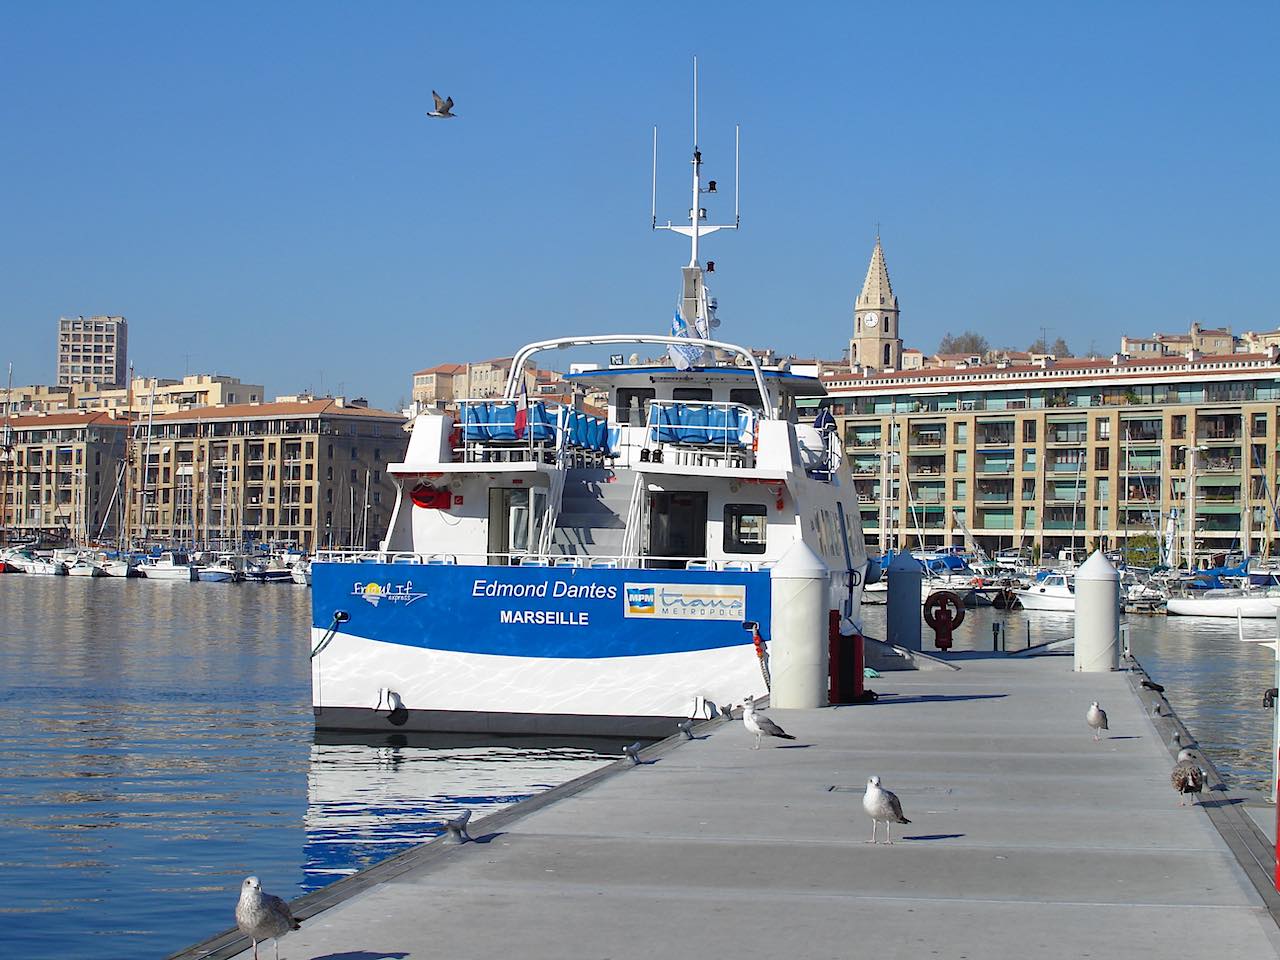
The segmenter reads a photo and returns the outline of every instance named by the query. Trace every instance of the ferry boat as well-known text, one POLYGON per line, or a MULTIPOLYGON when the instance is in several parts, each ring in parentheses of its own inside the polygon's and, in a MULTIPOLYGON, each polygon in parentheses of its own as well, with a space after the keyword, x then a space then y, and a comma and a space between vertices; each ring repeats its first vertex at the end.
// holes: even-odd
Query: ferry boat
POLYGON ((833 423, 799 424, 798 400, 825 394, 819 380, 762 365, 749 349, 709 337, 717 322, 699 254, 699 238, 722 228, 705 222, 701 159, 695 138, 690 224, 664 227, 691 238, 692 256, 682 271, 680 304, 670 335, 616 334, 562 337, 529 344, 516 352, 502 397, 460 400, 457 414, 427 413, 415 418, 405 459, 386 468, 399 487, 388 534, 377 551, 318 551, 311 565, 313 704, 318 729, 666 736, 680 718, 714 715, 717 705, 767 693, 754 639, 757 628, 767 651, 771 611, 770 568, 792 549, 809 549, 829 567, 829 608, 856 617, 867 565, 856 490, 833 423), (570 374, 570 380, 608 395, 607 413, 598 416, 580 402, 561 404, 526 398, 522 371, 538 352, 567 348, 597 348, 610 364, 570 374), (645 366, 623 362, 623 344, 666 349, 671 365, 645 366))

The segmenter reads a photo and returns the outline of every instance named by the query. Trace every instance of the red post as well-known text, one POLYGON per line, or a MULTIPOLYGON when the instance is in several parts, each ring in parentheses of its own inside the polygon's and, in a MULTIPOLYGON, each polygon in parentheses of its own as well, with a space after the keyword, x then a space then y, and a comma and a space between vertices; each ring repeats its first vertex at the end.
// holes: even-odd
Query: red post
POLYGON ((863 636, 859 632, 852 637, 853 645, 854 697, 855 701, 861 702, 865 692, 865 645, 863 636))
POLYGON ((829 610, 828 636, 829 640, 829 690, 828 703, 839 704, 848 702, 842 681, 842 639, 839 628, 840 618, 839 610, 829 610))

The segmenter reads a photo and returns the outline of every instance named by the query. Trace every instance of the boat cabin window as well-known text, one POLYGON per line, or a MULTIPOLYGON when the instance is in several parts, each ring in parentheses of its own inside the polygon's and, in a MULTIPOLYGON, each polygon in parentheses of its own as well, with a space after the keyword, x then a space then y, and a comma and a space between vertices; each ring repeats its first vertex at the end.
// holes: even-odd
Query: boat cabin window
POLYGON ((712 401, 713 397, 711 388, 674 388, 672 396, 673 400, 678 401, 712 401))
POLYGON ((723 551, 727 554, 764 554, 766 547, 767 509, 764 505, 750 504, 727 504, 724 509, 723 538, 723 551))
POLYGON ((656 393, 655 388, 633 388, 619 387, 616 392, 616 417, 618 425, 627 426, 644 426, 647 422, 649 403, 655 399, 656 393))
POLYGON ((732 388, 729 393, 729 398, 730 402, 744 405, 758 411, 762 410, 763 406, 760 394, 758 390, 753 388, 732 388))

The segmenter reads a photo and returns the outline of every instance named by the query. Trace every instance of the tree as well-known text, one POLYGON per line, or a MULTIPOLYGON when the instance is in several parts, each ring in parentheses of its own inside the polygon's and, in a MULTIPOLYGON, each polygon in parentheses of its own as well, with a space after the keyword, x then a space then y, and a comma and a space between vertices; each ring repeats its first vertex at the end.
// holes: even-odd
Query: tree
POLYGON ((966 330, 958 336, 947 333, 942 339, 937 350, 938 354, 951 354, 982 355, 987 353, 989 349, 989 344, 986 338, 975 332, 966 330))
POLYGON ((1028 348, 1028 352, 1039 354, 1050 354, 1059 358, 1066 358, 1074 356, 1065 340, 1059 336, 1051 345, 1046 345, 1046 340, 1040 336, 1028 348))

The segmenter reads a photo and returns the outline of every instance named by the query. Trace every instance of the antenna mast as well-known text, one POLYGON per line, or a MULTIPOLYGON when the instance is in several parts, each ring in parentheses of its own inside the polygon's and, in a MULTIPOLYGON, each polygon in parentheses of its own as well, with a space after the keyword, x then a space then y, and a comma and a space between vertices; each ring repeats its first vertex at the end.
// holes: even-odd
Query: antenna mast
POLYGON ((698 78, 697 59, 695 55, 693 62, 693 104, 692 201, 689 226, 673 224, 670 220, 660 226, 656 221, 656 200, 657 128, 655 124, 653 135, 653 168, 651 214, 651 224, 653 230, 667 230, 687 236, 691 239, 691 252, 690 267, 700 268, 699 253, 699 238, 724 229, 735 230, 740 226, 738 175, 739 168, 740 127, 735 126, 735 179, 734 192, 735 222, 731 224, 712 225, 703 222, 706 216, 705 209, 701 207, 701 195, 717 192, 712 184, 704 188, 701 181, 701 155, 699 145, 699 127, 698 78))

